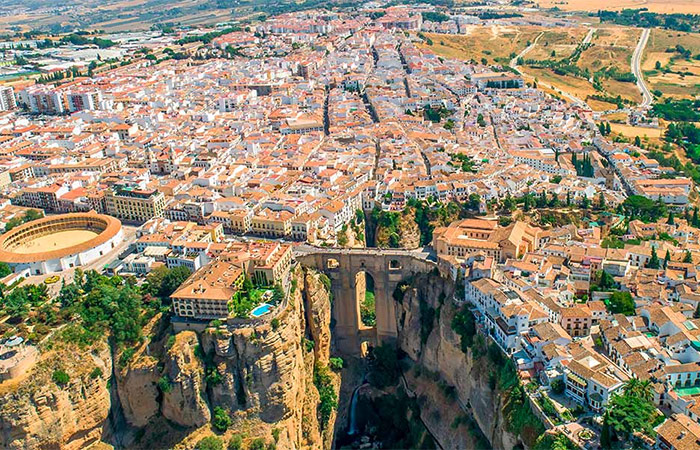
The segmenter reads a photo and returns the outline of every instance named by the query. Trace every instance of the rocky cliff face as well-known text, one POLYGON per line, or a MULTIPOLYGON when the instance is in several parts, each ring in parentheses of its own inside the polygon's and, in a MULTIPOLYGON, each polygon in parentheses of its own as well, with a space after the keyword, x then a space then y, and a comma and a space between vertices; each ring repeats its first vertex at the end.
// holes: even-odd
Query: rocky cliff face
POLYGON ((201 358, 195 353, 199 343, 197 335, 191 331, 184 331, 175 335, 175 341, 172 347, 168 350, 165 361, 165 377, 169 387, 163 388, 163 399, 161 407, 161 411, 164 417, 179 425, 186 427, 196 427, 201 426, 209 422, 211 418, 210 411, 206 396, 205 368, 201 358))
POLYGON ((26 449, 49 448, 81 449, 101 440, 107 427, 107 420, 110 410, 110 396, 106 380, 110 376, 112 362, 110 352, 105 340, 97 343, 92 348, 84 349, 61 343, 56 339, 45 351, 40 360, 23 379, 3 384, 0 393, 0 449, 26 449), (59 385, 52 379, 55 370, 64 371, 68 376, 68 383, 59 385))
MULTIPOLYGON (((210 422, 217 408, 224 409, 234 422, 221 436, 225 443, 235 433, 245 434, 244 448, 253 438, 262 438, 267 443, 276 442, 278 449, 327 449, 331 447, 334 413, 323 429, 319 422, 319 392, 314 383, 315 367, 328 365, 330 355, 331 333, 330 329, 331 303, 328 292, 319 274, 298 268, 293 273, 294 287, 284 309, 277 315, 252 326, 208 328, 204 332, 185 331, 172 335, 163 331, 162 322, 156 319, 144 329, 145 341, 129 351, 134 353, 126 359, 120 351, 113 359, 106 338, 93 348, 81 349, 57 342, 44 350, 40 361, 26 378, 15 383, 0 385, 0 448, 17 449, 56 448, 79 449, 100 441, 117 442, 124 446, 193 448, 199 439, 212 433, 210 422), (51 378, 55 369, 63 370, 70 376, 66 386, 58 386, 51 378), (113 373, 114 393, 111 400, 107 380, 113 373)), ((337 392, 340 377, 331 373, 332 381, 337 392)))
POLYGON ((318 393, 313 383, 314 365, 319 364, 326 365, 330 355, 330 301, 328 292, 316 273, 299 269, 294 272, 295 287, 285 309, 276 317, 276 321, 253 327, 243 327, 230 331, 209 329, 202 335, 202 349, 210 358, 222 380, 210 387, 209 396, 212 408, 219 406, 234 412, 237 420, 255 421, 257 432, 265 437, 274 427, 280 431, 277 446, 281 448, 328 448, 330 443, 318 425, 316 406, 318 402, 318 393), (306 336, 314 342, 313 351, 308 351, 302 341, 306 336))
MULTIPOLYGON (((518 437, 508 431, 505 421, 503 404, 504 400, 498 390, 491 389, 488 379, 489 373, 481 362, 474 362, 470 351, 468 355, 461 351, 460 338, 451 328, 452 320, 457 311, 451 300, 453 292, 452 283, 434 274, 425 274, 417 277, 406 292, 401 303, 397 308, 397 321, 399 329, 398 345, 410 358, 429 371, 437 374, 438 378, 455 388, 455 393, 463 406, 470 410, 471 414, 494 448, 499 449, 508 449, 522 443, 518 437)), ((458 442, 459 438, 451 434, 464 432, 460 429, 446 430, 441 428, 434 433, 436 437, 445 441, 444 448, 451 448, 450 442, 458 442)), ((433 403, 440 404, 439 398, 429 392, 420 382, 416 382, 412 388, 425 390, 428 397, 433 399, 433 403)), ((425 424, 431 429, 429 417, 425 424)))
POLYGON ((391 225, 389 227, 380 220, 377 224, 371 218, 368 218, 367 226, 371 229, 368 230, 368 242, 374 242, 374 246, 387 248, 392 247, 407 248, 411 249, 420 247, 420 231, 416 222, 415 209, 407 206, 402 212, 396 213, 391 213, 397 215, 395 220, 391 221, 391 225))

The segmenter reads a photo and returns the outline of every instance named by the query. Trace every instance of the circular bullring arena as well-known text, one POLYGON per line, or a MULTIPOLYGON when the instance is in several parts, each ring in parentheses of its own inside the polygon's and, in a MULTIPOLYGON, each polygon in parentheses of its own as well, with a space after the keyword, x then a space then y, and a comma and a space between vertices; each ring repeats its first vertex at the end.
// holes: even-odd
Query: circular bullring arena
POLYGON ((122 223, 112 216, 91 213, 72 213, 45 217, 19 226, 0 236, 0 260, 10 265, 16 273, 28 271, 27 275, 39 275, 56 272, 88 264, 109 253, 123 241, 122 223))

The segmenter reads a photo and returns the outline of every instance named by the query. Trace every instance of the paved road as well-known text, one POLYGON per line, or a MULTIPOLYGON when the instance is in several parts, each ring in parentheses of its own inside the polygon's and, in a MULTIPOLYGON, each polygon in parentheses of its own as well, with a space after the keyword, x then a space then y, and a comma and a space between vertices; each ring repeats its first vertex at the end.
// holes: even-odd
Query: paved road
POLYGON ((583 45, 590 43, 594 34, 596 30, 595 28, 589 28, 589 30, 587 34, 584 38, 582 42, 583 45))
POLYGON ((637 86, 643 98, 642 103, 638 104, 640 108, 648 108, 653 101, 653 97, 648 88, 645 82, 641 67, 641 63, 643 52, 648 40, 650 33, 650 29, 644 29, 632 56, 631 63, 631 69, 637 79, 637 86))

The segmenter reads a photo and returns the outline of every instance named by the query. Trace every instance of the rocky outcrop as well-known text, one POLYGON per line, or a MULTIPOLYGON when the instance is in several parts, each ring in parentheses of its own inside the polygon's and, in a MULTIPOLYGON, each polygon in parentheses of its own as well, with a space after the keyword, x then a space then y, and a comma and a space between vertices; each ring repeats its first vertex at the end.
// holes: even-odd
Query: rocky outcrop
POLYGON ((375 236, 375 243, 377 247, 383 247, 418 248, 420 245, 420 231, 415 219, 415 208, 408 207, 399 213, 391 213, 398 215, 396 219, 391 222, 391 226, 385 226, 382 221, 376 225, 375 236))
POLYGON ((166 354, 165 365, 165 376, 169 382, 169 387, 164 390, 161 411, 164 417, 182 426, 188 427, 201 426, 209 422, 211 418, 209 406, 206 400, 204 364, 196 354, 196 349, 199 344, 197 335, 191 331, 184 331, 175 335, 175 342, 166 354))
POLYGON ((155 358, 138 351, 131 359, 125 367, 115 370, 118 394, 126 421, 132 426, 141 427, 145 425, 159 413, 158 393, 157 382, 160 376, 159 361, 155 358))
POLYGON ((106 380, 110 376, 112 361, 106 340, 98 342, 91 348, 86 349, 62 343, 57 340, 49 351, 44 352, 40 360, 24 379, 0 385, 0 449, 28 449, 51 448, 76 449, 84 448, 102 439, 110 410, 110 396, 106 380), (68 374, 68 383, 58 385, 52 378, 57 369, 68 374))
POLYGON ((451 328, 452 320, 457 311, 451 300, 453 289, 453 284, 435 274, 424 274, 417 277, 405 294, 400 305, 397 305, 397 321, 399 329, 398 345, 413 360, 429 371, 437 373, 448 385, 453 386, 461 404, 470 409, 471 414, 494 448, 511 448, 520 443, 520 439, 507 429, 503 405, 504 400, 498 390, 490 387, 488 382, 489 370, 485 370, 481 360, 477 363, 473 359, 471 353, 467 354, 461 351, 460 338, 451 328), (434 316, 432 321, 426 319, 427 316, 434 316))
MULTIPOLYGON (((222 407, 234 422, 222 436, 225 442, 235 433, 245 434, 244 447, 257 437, 268 443, 276 442, 277 448, 305 450, 329 449, 332 443, 335 413, 321 427, 319 411, 320 396, 315 381, 315 371, 328 365, 331 351, 331 301, 326 280, 318 273, 297 267, 292 275, 294 281, 290 296, 279 310, 260 321, 244 323, 237 327, 210 327, 203 331, 182 331, 173 335, 158 315, 143 329, 144 341, 128 349, 129 355, 117 350, 114 359, 120 363, 114 365, 106 338, 93 348, 85 349, 57 344, 42 353, 41 359, 26 379, 13 384, 0 384, 0 448, 82 448, 103 440, 128 448, 174 447, 191 449, 200 438, 211 433, 212 415, 222 407), (53 372, 58 367, 69 375, 69 382, 61 387, 51 380, 53 372), (110 393, 107 380, 113 373, 114 382, 110 393)), ((329 372, 333 389, 338 392, 339 376, 329 372)))
POLYGON ((246 421, 247 425, 254 423, 255 434, 259 436, 269 436, 273 427, 279 430, 278 448, 329 448, 331 439, 322 434, 317 419, 318 393, 313 383, 314 368, 316 364, 327 365, 330 354, 330 301, 329 294, 318 273, 297 268, 293 274, 294 287, 284 309, 272 320, 254 327, 242 327, 229 330, 225 327, 207 329, 202 335, 202 349, 221 378, 220 382, 211 384, 209 391, 211 408, 220 407, 232 412, 237 421, 246 421), (313 352, 302 342, 305 338, 313 342, 313 352))
POLYGON ((314 353, 316 360, 327 365, 330 354, 331 338, 330 322, 331 318, 331 302, 330 295, 327 288, 323 283, 321 277, 325 275, 312 271, 304 271, 304 282, 303 289, 306 319, 308 324, 309 333, 314 343, 314 353))
MULTIPOLYGON (((160 363, 164 356, 163 339, 168 326, 161 314, 157 314, 149 322, 144 329, 144 334, 150 338, 132 348, 133 354, 125 364, 116 364, 114 372, 118 398, 124 418, 129 425, 136 427, 143 427, 159 414, 160 407, 157 383, 161 373, 162 367, 160 363), (160 340, 155 338, 161 336, 160 340)), ((117 355, 116 361, 121 361, 121 355, 117 355)))

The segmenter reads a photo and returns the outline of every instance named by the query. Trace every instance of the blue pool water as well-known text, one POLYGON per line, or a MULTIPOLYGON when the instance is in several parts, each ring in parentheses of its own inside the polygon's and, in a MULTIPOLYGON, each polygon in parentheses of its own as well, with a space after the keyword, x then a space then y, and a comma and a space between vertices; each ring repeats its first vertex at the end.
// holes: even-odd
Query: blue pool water
POLYGON ((251 312, 251 316, 255 318, 257 318, 266 314, 270 312, 270 311, 273 307, 274 306, 266 303, 257 307, 253 310, 251 312))

